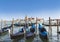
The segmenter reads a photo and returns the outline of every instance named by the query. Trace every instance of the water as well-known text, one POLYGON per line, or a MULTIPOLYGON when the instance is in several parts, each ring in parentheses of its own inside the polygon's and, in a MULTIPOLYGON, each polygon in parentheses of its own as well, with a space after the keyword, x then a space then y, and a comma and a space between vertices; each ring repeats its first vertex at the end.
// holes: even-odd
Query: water
MULTIPOLYGON (((42 40, 39 36, 33 37, 35 38, 31 41, 31 39, 27 41, 28 42, 60 42, 60 35, 58 34, 57 33, 57 27, 53 26, 55 27, 52 27, 52 36, 48 36, 49 40, 42 40)), ((15 40, 10 39, 10 35, 8 31, 6 34, 0 35, 0 42, 26 42, 26 41, 28 39, 25 40, 24 38, 20 40, 15 39, 15 40)), ((13 33, 14 33, 18 32, 20 28, 23 28, 21 27, 14 27, 13 30, 14 28, 13 33)), ((47 27, 45 27, 48 32, 49 30, 48 29, 50 28, 46 26, 47 27)), ((60 29, 59 28, 59 30, 60 30, 60 29)))

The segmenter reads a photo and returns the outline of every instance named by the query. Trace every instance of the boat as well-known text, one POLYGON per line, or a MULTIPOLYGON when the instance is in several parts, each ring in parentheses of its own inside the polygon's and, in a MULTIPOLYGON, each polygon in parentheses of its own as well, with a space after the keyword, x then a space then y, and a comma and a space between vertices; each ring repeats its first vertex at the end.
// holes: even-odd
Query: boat
MULTIPOLYGON (((20 26, 24 26, 26 24, 24 23, 15 23, 14 26, 18 26, 16 27, 20 26)), ((30 27, 32 24, 32 23, 28 23, 30 27)), ((35 24, 34 22, 33 24, 35 24)))
POLYGON ((27 25, 27 24, 24 26, 24 28, 20 29, 20 31, 19 32, 14 34, 10 34, 11 39, 22 39, 24 36, 24 30, 25 26, 26 26, 26 39, 33 37, 35 35, 33 31, 32 33, 32 28, 34 27, 32 27, 29 29, 27 25))
POLYGON ((32 23, 32 25, 30 29, 31 30, 29 31, 34 33, 35 32, 35 28, 36 28, 34 23, 32 23))
POLYGON ((30 29, 27 30, 29 31, 26 31, 26 42, 30 42, 28 41, 32 42, 35 36, 35 32, 34 34, 35 30, 35 27, 33 23, 30 29))
POLYGON ((14 26, 22 26, 19 24, 15 23, 14 26))
POLYGON ((13 25, 2 28, 2 31, 8 31, 9 28, 10 30, 12 26, 13 25))
MULTIPOLYGON (((11 39, 19 39, 19 40, 23 38, 24 38, 24 32, 23 27, 20 31, 14 34, 10 34, 11 39)), ((29 30, 30 29, 26 28, 26 39, 28 39, 28 40, 33 38, 34 37, 34 33, 29 31, 29 30)))
POLYGON ((59 34, 60 34, 60 31, 56 32, 59 34))
POLYGON ((47 33, 48 33, 44 27, 40 24, 39 25, 38 29, 39 27, 39 35, 41 39, 48 39, 48 37, 47 33))
POLYGON ((0 30, 0 34, 1 36, 7 34, 8 32, 9 31, 4 31, 0 30))
POLYGON ((24 37, 24 33, 23 29, 24 28, 20 29, 20 31, 14 34, 10 34, 10 38, 13 39, 22 39, 24 37))
POLYGON ((35 36, 35 34, 31 32, 30 32, 26 34, 26 42, 30 42, 28 41, 32 42, 35 36))
POLYGON ((34 32, 32 32, 28 30, 27 32, 26 30, 26 39, 29 39, 34 37, 35 36, 34 32))
POLYGON ((12 25, 10 26, 1 28, 0 33, 1 34, 6 34, 8 31, 8 29, 11 29, 12 25))

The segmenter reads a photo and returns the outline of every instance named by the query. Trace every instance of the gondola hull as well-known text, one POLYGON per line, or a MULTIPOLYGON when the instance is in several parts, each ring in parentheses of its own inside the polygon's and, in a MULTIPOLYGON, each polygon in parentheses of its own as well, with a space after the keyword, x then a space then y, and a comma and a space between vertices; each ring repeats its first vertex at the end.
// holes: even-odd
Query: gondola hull
POLYGON ((8 30, 4 31, 0 30, 0 35, 4 35, 4 34, 8 33, 8 30))
POLYGON ((26 35, 26 39, 34 38, 35 36, 35 34, 31 32, 27 34, 26 35))
POLYGON ((43 35, 39 34, 40 39, 44 42, 49 42, 48 36, 47 35, 45 36, 41 36, 43 35))
MULTIPOLYGON (((24 33, 20 33, 19 35, 18 33, 16 34, 10 35, 11 39, 20 39, 24 38, 24 33)), ((30 40, 28 39, 32 39, 36 36, 35 35, 34 33, 28 33, 27 35, 26 33, 26 38, 27 40, 26 41, 30 40)))
POLYGON ((48 39, 48 34, 47 36, 48 33, 44 27, 40 28, 39 29, 39 36, 44 39, 48 39))
POLYGON ((31 32, 27 34, 26 35, 26 42, 32 42, 35 36, 35 34, 31 32))
POLYGON ((42 39, 48 39, 48 36, 46 36, 48 35, 44 36, 40 34, 39 33, 39 37, 42 39))
POLYGON ((15 34, 12 34, 10 35, 11 39, 22 39, 24 37, 24 33, 22 32, 19 33, 19 32, 15 34))

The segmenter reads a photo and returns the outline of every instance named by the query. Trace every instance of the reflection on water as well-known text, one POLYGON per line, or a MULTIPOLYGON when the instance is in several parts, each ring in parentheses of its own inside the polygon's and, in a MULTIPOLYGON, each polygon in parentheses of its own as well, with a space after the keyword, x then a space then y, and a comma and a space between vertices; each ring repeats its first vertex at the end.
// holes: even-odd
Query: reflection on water
MULTIPOLYGON (((60 42, 60 35, 57 35, 57 28, 55 27, 51 27, 53 28, 52 31, 52 36, 48 36, 49 39, 48 40, 44 39, 41 39, 39 36, 35 37, 33 38, 35 39, 26 40, 28 39, 25 40, 24 38, 20 40, 19 38, 19 40, 17 39, 11 40, 8 32, 6 34, 0 35, 0 42, 56 42, 60 42), (54 30, 54 28, 55 28, 55 29, 54 30), (32 40, 33 41, 31 41, 31 40, 32 40)), ((14 34, 16 30, 17 33, 20 27, 17 29, 18 28, 14 28, 14 34)), ((46 27, 46 28, 48 32, 48 27, 46 27)))
POLYGON ((38 34, 34 39, 33 42, 42 42, 41 37, 40 39, 38 34))

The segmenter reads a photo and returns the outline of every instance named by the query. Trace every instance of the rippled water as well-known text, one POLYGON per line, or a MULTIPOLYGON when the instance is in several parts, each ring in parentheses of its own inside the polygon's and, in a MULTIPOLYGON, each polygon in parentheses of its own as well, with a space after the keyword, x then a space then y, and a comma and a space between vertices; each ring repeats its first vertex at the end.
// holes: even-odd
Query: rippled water
MULTIPOLYGON (((9 32, 6 33, 2 35, 0 35, 0 42, 60 42, 60 35, 58 34, 57 33, 57 28, 56 27, 52 27, 52 36, 48 36, 49 40, 43 40, 38 36, 37 36, 33 39, 29 39, 29 40, 22 38, 24 39, 19 40, 15 39, 16 40, 12 40, 11 41, 10 36, 9 32)), ((14 28, 13 33, 14 33, 18 32, 21 27, 14 27, 13 30, 14 28)), ((49 27, 45 27, 47 30, 48 32, 49 30, 48 31, 49 27)), ((59 28, 59 30, 60 30, 60 29, 59 28)))

